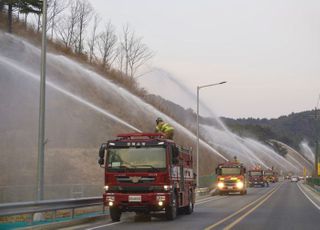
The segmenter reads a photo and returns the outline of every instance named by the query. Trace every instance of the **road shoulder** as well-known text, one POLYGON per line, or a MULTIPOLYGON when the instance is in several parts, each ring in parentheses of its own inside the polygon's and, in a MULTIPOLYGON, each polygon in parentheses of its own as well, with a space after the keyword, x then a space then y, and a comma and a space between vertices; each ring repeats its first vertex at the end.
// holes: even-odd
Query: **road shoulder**
POLYGON ((301 191, 310 202, 319 210, 320 210, 320 193, 316 190, 310 186, 302 182, 298 182, 297 184, 299 188, 301 191))

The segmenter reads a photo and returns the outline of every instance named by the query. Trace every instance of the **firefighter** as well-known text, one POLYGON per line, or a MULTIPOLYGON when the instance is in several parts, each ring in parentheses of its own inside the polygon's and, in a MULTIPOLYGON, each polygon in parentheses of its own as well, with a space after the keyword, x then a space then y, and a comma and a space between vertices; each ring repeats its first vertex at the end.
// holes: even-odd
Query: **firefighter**
POLYGON ((159 133, 163 134, 163 136, 167 139, 171 139, 172 141, 174 133, 174 128, 167 123, 164 122, 162 118, 161 119, 160 117, 156 119, 156 132, 159 133))
POLYGON ((237 156, 234 156, 234 161, 235 163, 239 163, 238 158, 237 160, 237 156))

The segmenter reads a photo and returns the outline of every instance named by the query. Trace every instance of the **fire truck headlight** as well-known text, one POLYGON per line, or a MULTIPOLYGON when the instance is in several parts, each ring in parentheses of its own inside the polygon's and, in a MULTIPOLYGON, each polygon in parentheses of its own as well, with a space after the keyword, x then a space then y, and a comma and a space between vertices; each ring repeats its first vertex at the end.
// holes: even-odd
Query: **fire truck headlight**
POLYGON ((163 187, 165 191, 169 191, 173 188, 172 187, 171 185, 164 185, 164 187, 163 187))
POLYGON ((109 186, 107 184, 105 187, 104 185, 104 190, 107 191, 109 190, 109 186))
POLYGON ((217 186, 218 186, 219 189, 222 189, 224 187, 224 183, 222 182, 218 182, 217 186))
POLYGON ((163 206, 163 201, 159 201, 158 204, 159 206, 163 206))
POLYGON ((236 184, 236 186, 238 189, 242 189, 244 187, 244 183, 242 181, 238 181, 236 184))
POLYGON ((111 208, 113 206, 113 202, 111 201, 108 203, 111 208))

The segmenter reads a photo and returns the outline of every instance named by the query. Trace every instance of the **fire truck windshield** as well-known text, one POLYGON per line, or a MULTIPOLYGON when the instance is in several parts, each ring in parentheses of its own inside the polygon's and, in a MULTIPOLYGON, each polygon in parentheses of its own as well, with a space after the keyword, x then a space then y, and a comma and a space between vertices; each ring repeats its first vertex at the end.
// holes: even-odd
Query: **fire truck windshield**
POLYGON ((113 171, 121 171, 125 170, 136 171, 151 170, 155 171, 164 170, 166 167, 166 149, 163 147, 128 147, 126 148, 111 148, 108 150, 107 165, 108 170, 113 171))
POLYGON ((237 168, 221 168, 221 175, 239 175, 241 174, 241 170, 238 166, 237 168))
POLYGON ((265 175, 269 176, 273 176, 273 172, 265 172, 265 175))
POLYGON ((261 176, 262 175, 262 171, 250 171, 249 174, 251 176, 261 176))

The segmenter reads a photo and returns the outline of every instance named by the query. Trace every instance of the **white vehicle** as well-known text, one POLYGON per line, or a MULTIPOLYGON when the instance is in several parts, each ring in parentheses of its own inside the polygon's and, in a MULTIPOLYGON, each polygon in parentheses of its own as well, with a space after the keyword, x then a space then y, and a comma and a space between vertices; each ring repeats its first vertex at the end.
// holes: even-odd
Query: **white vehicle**
POLYGON ((293 176, 291 178, 291 182, 298 182, 299 179, 297 178, 299 177, 293 176))

